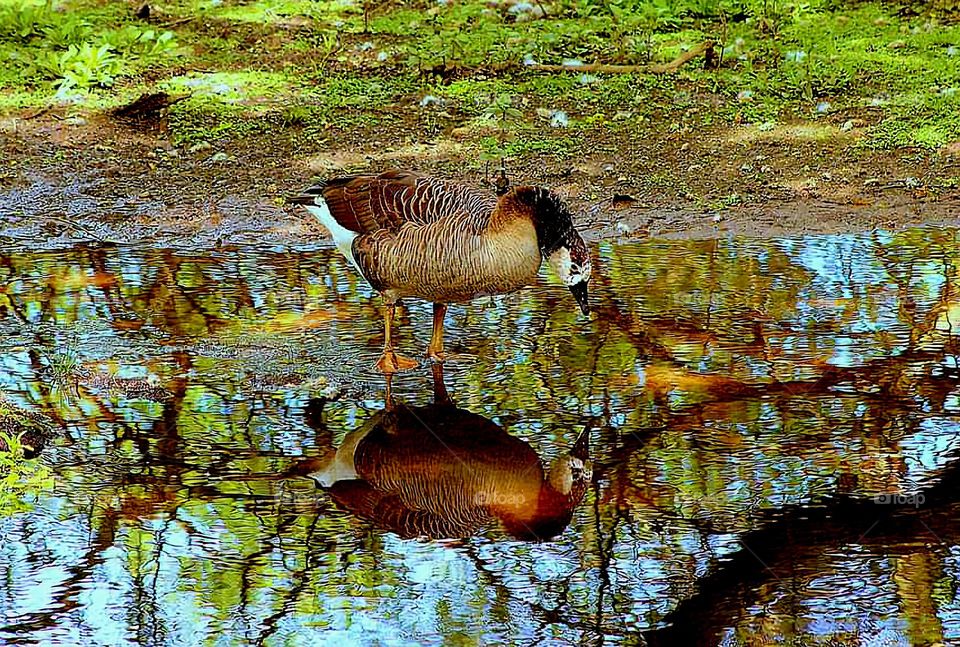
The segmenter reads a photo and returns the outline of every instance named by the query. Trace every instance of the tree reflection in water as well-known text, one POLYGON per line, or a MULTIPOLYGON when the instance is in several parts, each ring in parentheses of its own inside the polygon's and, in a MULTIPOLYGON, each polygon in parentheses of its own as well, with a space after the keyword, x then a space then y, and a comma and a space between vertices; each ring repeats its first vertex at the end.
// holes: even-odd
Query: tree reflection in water
MULTIPOLYGON (((40 458, 58 474, 55 488, 38 494, 32 511, 0 518, 2 641, 183 644, 223 638, 233 642, 551 641, 767 644, 774 635, 796 643, 949 643, 960 639, 956 462, 959 443, 957 231, 924 230, 764 241, 731 239, 602 243, 597 250, 597 315, 587 324, 556 304, 552 290, 533 288, 496 303, 452 310, 447 371, 451 393, 478 433, 501 440, 535 477, 517 485, 532 502, 545 468, 568 450, 591 419, 593 479, 565 529, 546 542, 517 542, 492 509, 456 541, 433 540, 349 513, 307 479, 284 477, 342 445, 346 430, 379 427, 381 440, 421 404, 385 414, 377 376, 366 372, 379 350, 378 303, 330 250, 221 250, 211 253, 91 246, 45 251, 0 250, 0 390, 9 401, 58 422, 64 430, 40 458), (893 494, 924 497, 922 505, 876 503, 893 494)), ((424 347, 429 334, 427 306, 412 303, 399 331, 403 346, 424 347)), ((397 401, 418 402, 431 383, 426 368, 396 379, 397 401)))

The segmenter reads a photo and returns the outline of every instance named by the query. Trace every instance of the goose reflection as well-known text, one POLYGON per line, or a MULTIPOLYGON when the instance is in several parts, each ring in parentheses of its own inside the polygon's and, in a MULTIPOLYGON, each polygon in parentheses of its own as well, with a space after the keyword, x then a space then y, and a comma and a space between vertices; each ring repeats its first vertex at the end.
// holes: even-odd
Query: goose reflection
POLYGON ((445 391, 441 365, 434 365, 434 403, 422 407, 393 402, 388 385, 386 408, 359 428, 349 433, 334 455, 309 474, 344 509, 402 537, 465 538, 497 521, 507 534, 518 539, 538 541, 553 538, 566 528, 591 479, 587 427, 569 452, 557 457, 546 470, 537 453, 524 441, 513 436, 491 420, 454 405, 445 391))

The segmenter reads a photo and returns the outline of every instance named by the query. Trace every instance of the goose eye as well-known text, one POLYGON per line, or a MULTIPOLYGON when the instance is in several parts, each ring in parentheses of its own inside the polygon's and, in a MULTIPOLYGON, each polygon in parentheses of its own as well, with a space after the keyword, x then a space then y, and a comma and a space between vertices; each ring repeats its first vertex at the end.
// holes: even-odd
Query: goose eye
POLYGON ((581 268, 579 264, 575 263, 572 263, 570 267, 570 272, 573 274, 578 274, 581 272, 581 268))

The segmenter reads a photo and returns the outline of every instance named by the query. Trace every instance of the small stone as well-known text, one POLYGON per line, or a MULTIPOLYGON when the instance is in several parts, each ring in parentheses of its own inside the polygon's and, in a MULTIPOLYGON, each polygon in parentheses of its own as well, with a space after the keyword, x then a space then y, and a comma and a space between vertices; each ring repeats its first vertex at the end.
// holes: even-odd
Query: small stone
POLYGON ((689 150, 690 146, 689 142, 686 142, 681 145, 680 150, 681 152, 685 152, 689 150))
POLYGON ((442 99, 433 95, 425 95, 419 103, 420 107, 428 107, 434 105, 442 105, 443 101, 442 99))
POLYGON ((223 162, 229 160, 229 155, 222 151, 216 153, 211 156, 209 161, 215 163, 223 162))
POLYGON ((854 123, 852 119, 848 119, 841 125, 840 130, 844 132, 851 131, 854 127, 854 123))
POLYGON ((208 150, 212 148, 211 144, 206 141, 202 141, 195 144, 188 149, 188 152, 195 153, 208 150))
POLYGON ((564 111, 556 111, 551 115, 549 122, 551 127, 560 128, 566 128, 569 124, 569 119, 567 115, 564 111))
POLYGON ((906 41, 902 40, 897 40, 890 42, 887 46, 887 48, 893 50, 905 48, 907 45, 906 41))
POLYGON ((816 112, 820 114, 826 113, 831 109, 831 104, 826 101, 822 101, 817 104, 815 108, 816 112))

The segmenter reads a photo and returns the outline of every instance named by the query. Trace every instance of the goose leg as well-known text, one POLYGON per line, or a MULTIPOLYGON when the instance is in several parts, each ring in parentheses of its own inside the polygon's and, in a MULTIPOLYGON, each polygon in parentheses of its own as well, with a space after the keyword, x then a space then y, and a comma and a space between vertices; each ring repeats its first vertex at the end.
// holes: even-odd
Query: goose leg
POLYGON ((385 331, 385 340, 383 352, 380 357, 375 366, 376 369, 385 374, 390 374, 414 368, 419 364, 416 361, 396 354, 393 347, 392 336, 392 325, 396 308, 395 304, 391 303, 386 305, 386 310, 384 315, 385 331))
POLYGON ((427 355, 429 359, 435 362, 443 362, 445 358, 443 338, 443 328, 445 315, 447 306, 441 303, 433 303, 433 329, 431 341, 428 348, 427 355))

